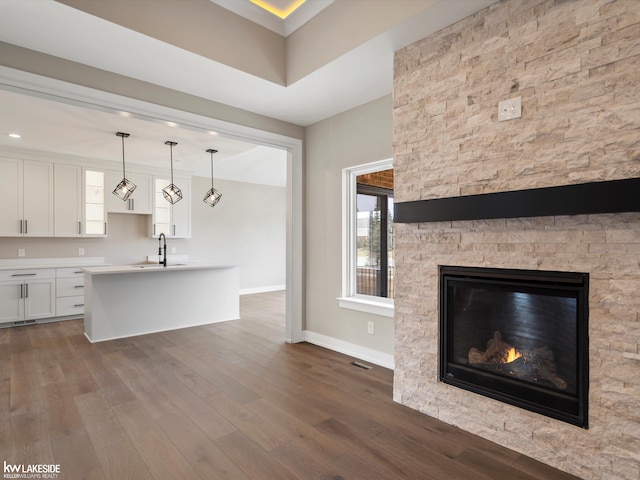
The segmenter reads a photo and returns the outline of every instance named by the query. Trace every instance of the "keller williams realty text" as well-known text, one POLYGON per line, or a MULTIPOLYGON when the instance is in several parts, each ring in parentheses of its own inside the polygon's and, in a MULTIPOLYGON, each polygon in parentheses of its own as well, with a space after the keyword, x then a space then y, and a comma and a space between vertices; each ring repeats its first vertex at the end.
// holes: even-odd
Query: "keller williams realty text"
POLYGON ((57 478, 60 473, 60 465, 56 464, 48 464, 16 465, 8 464, 5 460, 4 463, 3 470, 5 479, 24 479, 47 478, 57 478))

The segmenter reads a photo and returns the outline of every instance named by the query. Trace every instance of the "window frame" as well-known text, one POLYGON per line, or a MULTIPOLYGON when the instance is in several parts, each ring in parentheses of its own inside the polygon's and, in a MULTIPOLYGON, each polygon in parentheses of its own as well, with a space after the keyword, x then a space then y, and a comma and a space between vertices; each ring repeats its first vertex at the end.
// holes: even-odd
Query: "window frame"
POLYGON ((356 249, 356 231, 357 221, 356 217, 357 187, 356 178, 360 175, 378 172, 384 170, 393 169, 393 159, 391 158, 356 166, 344 168, 342 172, 342 288, 341 295, 338 299, 340 307, 390 317, 394 316, 394 303, 393 299, 356 293, 356 270, 357 266, 356 249))

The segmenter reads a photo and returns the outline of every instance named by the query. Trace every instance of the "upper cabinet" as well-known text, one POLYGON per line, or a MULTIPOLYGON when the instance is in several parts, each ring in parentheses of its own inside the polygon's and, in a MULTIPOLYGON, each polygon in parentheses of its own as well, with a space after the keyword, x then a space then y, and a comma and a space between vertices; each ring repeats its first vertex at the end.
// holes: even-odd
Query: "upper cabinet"
POLYGON ((54 181, 53 164, 49 162, 28 161, 4 157, 0 159, 0 177, 3 181, 3 207, 0 211, 0 236, 53 236, 54 231, 53 188, 54 181))
POLYGON ((41 237, 106 237, 108 233, 107 212, 145 214, 152 214, 152 236, 157 236, 161 233, 174 238, 191 238, 191 178, 175 176, 175 182, 183 192, 183 199, 173 206, 163 198, 162 189, 170 183, 168 179, 135 172, 127 173, 127 178, 137 185, 128 201, 123 201, 110 193, 121 180, 121 172, 77 165, 0 157, 0 178, 3 182, 3 205, 0 211, 0 237, 36 236, 41 237))
POLYGON ((175 177, 174 182, 181 190, 183 195, 183 199, 172 205, 165 198, 161 190, 171 182, 168 178, 158 177, 153 177, 154 194, 153 199, 152 228, 152 236, 156 237, 164 233, 166 237, 179 238, 191 238, 191 181, 189 178, 175 177))
POLYGON ((84 168, 84 199, 83 206, 84 216, 84 225, 83 236, 94 237, 103 237, 107 235, 107 221, 105 197, 105 185, 106 175, 104 170, 89 168, 84 168))
POLYGON ((80 237, 82 233, 82 167, 75 165, 54 164, 54 235, 57 237, 80 237))
POLYGON ((128 200, 124 201, 115 195, 110 193, 122 179, 122 175, 121 171, 109 170, 107 173, 107 208, 109 213, 121 213, 148 214, 152 214, 152 176, 150 175, 132 172, 127 171, 127 179, 134 183, 136 187, 128 200))
POLYGON ((22 160, 7 158, 0 158, 0 177, 3 182, 3 194, 4 204, 0 211, 0 235, 5 236, 19 236, 23 234, 20 229, 23 212, 22 201, 23 203, 22 178, 22 160))
POLYGON ((104 237, 107 233, 107 220, 105 202, 105 172, 98 169, 86 168, 76 165, 54 164, 54 200, 55 222, 54 232, 56 237, 104 237))

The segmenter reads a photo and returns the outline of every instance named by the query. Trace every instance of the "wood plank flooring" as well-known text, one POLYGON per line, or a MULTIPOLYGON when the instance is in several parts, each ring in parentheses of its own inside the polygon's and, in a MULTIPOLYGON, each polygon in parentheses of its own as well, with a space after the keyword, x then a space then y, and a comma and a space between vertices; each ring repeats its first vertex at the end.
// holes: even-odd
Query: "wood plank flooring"
POLYGON ((475 479, 565 479, 576 478, 392 402, 392 371, 380 367, 364 370, 351 365, 352 358, 308 344, 290 345, 282 342, 284 330, 284 292, 242 296, 240 320, 95 344, 85 340, 82 321, 70 321, 0 330, 0 460, 13 465, 60 464, 60 480, 95 479, 175 480, 180 479, 276 480, 283 479, 475 479))

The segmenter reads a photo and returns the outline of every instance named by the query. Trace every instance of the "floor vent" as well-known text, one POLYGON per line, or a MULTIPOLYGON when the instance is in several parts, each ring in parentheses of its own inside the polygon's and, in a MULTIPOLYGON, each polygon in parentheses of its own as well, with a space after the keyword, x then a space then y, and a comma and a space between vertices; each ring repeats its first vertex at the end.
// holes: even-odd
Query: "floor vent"
POLYGON ((361 363, 357 361, 355 361, 351 362, 351 366, 352 365, 365 370, 370 370, 372 367, 368 365, 361 363))
POLYGON ((34 319, 30 319, 32 320, 13 321, 13 326, 20 326, 36 324, 36 320, 34 319))

